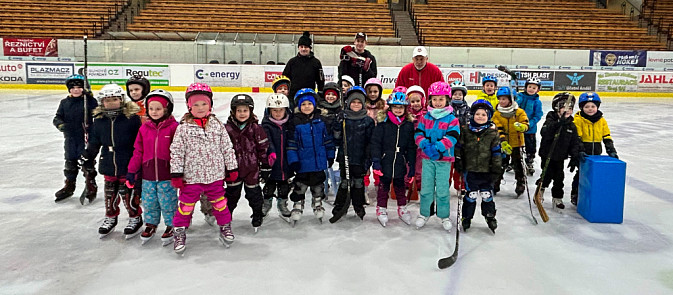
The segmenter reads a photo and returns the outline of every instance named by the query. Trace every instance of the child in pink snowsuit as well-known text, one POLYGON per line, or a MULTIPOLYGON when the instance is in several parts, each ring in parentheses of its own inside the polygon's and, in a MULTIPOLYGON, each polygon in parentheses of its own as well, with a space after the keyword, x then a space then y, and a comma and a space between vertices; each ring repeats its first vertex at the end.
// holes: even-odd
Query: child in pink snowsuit
POLYGON ((225 196, 224 181, 232 181, 238 177, 238 167, 231 141, 223 123, 212 113, 212 91, 208 85, 201 83, 193 83, 187 88, 186 97, 189 112, 183 116, 180 124, 177 128, 171 147, 171 174, 173 186, 180 190, 178 201, 178 208, 173 220, 174 230, 174 249, 177 254, 181 254, 185 251, 186 229, 190 224, 195 205, 203 192, 213 207, 213 214, 220 228, 220 240, 226 247, 235 241, 231 228, 231 215, 228 209, 225 196))

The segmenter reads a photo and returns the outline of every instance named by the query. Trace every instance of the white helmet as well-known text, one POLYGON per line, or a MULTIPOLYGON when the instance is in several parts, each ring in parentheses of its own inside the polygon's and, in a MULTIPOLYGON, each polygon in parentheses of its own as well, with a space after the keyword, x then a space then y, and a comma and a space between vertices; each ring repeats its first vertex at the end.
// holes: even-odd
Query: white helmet
POLYGON ((289 100, 284 94, 274 93, 267 98, 266 103, 266 108, 289 108, 289 100))
POLYGON ((103 99, 107 97, 119 97, 123 102, 125 99, 125 92, 122 87, 116 84, 107 84, 98 92, 97 97, 98 101, 102 104, 103 99))
POLYGON ((531 77, 530 79, 529 77, 525 83, 524 87, 527 87, 528 84, 533 84, 539 86, 537 87, 541 87, 541 80, 539 78, 535 77, 531 77))
POLYGON ((412 93, 415 92, 421 93, 423 98, 424 96, 425 98, 425 93, 424 89, 420 86, 416 85, 413 85, 407 89, 406 94, 407 96, 412 93))

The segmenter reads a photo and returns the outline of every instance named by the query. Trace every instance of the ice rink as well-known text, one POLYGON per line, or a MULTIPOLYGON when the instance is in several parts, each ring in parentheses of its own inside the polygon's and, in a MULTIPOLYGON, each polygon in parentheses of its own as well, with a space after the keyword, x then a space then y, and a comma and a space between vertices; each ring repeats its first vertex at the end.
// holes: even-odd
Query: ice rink
MULTIPOLYGON (((673 183, 673 100, 650 98, 605 98, 601 108, 607 118, 619 157, 627 163, 626 197, 623 224, 590 224, 578 214, 569 199, 571 174, 566 172, 566 208, 562 214, 552 211, 549 191, 544 204, 552 220, 544 224, 533 207, 540 224, 533 225, 526 196, 514 198, 514 174, 506 173, 502 189, 495 199, 499 226, 495 236, 490 232, 478 210, 469 233, 461 233, 459 258, 455 265, 445 270, 437 269, 437 260, 453 253, 456 227, 447 235, 436 216, 421 231, 404 224, 397 216, 393 199, 389 204, 390 223, 384 229, 375 218, 375 206, 368 206, 364 222, 351 211, 336 224, 319 224, 308 205, 295 229, 277 217, 275 206, 256 235, 250 224, 250 208, 242 197, 232 224, 236 240, 228 250, 218 241, 216 227, 209 226, 197 210, 187 236, 187 250, 183 258, 176 255, 171 246, 162 247, 158 236, 143 246, 138 237, 126 241, 121 233, 128 220, 123 209, 116 231, 100 240, 97 231, 104 217, 103 178, 98 176, 98 198, 90 205, 81 206, 77 198, 84 187, 81 173, 74 197, 56 205, 53 194, 63 185, 63 137, 51 123, 60 99, 66 96, 65 86, 62 91, 0 90, 0 244, 0 294, 408 294, 673 294, 673 183)), ((214 111, 224 122, 229 114, 229 101, 233 93, 215 93, 214 111)), ((176 101, 175 114, 178 119, 186 110, 183 93, 173 92, 176 101)), ((257 115, 261 119, 266 94, 255 94, 257 115)), ((536 161, 537 172, 528 185, 532 195, 540 169, 536 161)), ((455 221, 457 199, 453 191, 451 217, 455 221)), ((410 210, 414 219, 418 213, 418 203, 411 203, 410 210)), ((545 115, 550 108, 550 96, 543 99, 545 115)), ((374 200, 375 190, 372 184, 368 192, 374 200)), ((331 207, 327 205, 326 219, 331 216, 331 207)), ((475 96, 467 96, 470 104, 475 96)))

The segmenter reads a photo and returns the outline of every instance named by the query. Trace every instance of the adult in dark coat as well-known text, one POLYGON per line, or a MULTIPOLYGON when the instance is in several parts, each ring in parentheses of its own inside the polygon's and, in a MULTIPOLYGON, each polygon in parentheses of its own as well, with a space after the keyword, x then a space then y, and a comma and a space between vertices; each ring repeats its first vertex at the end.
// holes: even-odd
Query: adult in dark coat
POLYGON ((342 77, 343 75, 347 75, 353 78, 355 82, 355 86, 363 86, 368 79, 377 77, 377 69, 376 60, 373 54, 365 48, 367 44, 367 35, 363 32, 358 32, 355 37, 354 45, 348 45, 342 48, 340 55, 341 61, 338 68, 338 77, 342 77))
POLYGON ((290 109, 294 109, 295 105, 294 97, 298 90, 304 88, 317 89, 318 92, 322 92, 324 87, 325 80, 322 65, 319 59, 315 57, 312 51, 312 42, 309 32, 304 32, 303 36, 299 38, 298 45, 298 54, 288 61, 283 71, 283 75, 288 77, 292 81, 289 92, 290 104, 290 109))

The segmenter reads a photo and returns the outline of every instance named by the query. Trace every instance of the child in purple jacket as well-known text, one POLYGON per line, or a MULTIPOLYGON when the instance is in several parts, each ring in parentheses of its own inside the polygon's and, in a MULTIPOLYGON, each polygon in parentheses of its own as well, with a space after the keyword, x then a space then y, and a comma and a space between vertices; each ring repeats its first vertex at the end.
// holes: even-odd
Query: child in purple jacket
POLYGON ((142 205, 144 209, 145 230, 140 234, 143 245, 154 236, 162 214, 166 228, 161 238, 163 247, 169 244, 173 241, 173 217, 177 207, 177 190, 171 185, 170 164, 170 146, 178 124, 172 114, 174 104, 172 96, 169 92, 160 89, 150 92, 144 101, 147 108, 148 120, 141 126, 134 145, 134 152, 129 164, 126 185, 130 188, 134 187, 137 173, 141 172, 142 185, 142 205))

